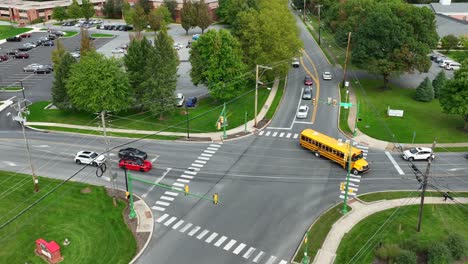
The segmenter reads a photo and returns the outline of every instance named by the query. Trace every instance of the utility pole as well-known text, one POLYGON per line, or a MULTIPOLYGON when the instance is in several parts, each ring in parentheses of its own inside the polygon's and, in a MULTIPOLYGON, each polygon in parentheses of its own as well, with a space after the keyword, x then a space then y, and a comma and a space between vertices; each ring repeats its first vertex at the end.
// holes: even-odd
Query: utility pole
POLYGON ((272 70, 272 68, 271 67, 259 65, 257 63, 256 68, 256 75, 255 92, 255 110, 254 125, 256 128, 257 124, 257 118, 258 100, 258 92, 259 74, 259 68, 272 70))
POLYGON ((350 140, 348 146, 349 150, 348 157, 347 173, 345 189, 344 200, 343 204, 342 213, 343 215, 347 213, 348 212, 347 207, 348 194, 349 190, 349 185, 351 169, 351 165, 352 145, 350 140))
POLYGON ((347 76, 347 65, 349 56, 350 42, 351 36, 351 32, 349 32, 348 35, 348 39, 346 53, 344 69, 344 74, 342 87, 344 87, 347 76))
POLYGON ((321 43, 321 22, 320 24, 321 18, 321 14, 320 16, 321 12, 321 7, 324 6, 319 4, 315 6, 319 7, 318 8, 318 44, 320 47, 321 43))
POLYGON ((26 100, 24 99, 22 100, 18 100, 17 105, 17 109, 18 113, 16 117, 12 117, 14 118, 12 119, 17 121, 21 124, 23 136, 25 141, 26 147, 27 156, 29 161, 30 169, 31 167, 32 176, 34 187, 34 192, 38 192, 39 190, 38 180, 35 171, 34 166, 32 162, 30 151, 29 142, 28 138, 26 134, 25 127, 26 118, 24 117, 23 116, 23 110, 21 106, 21 104, 23 101, 26 107, 26 100))
POLYGON ((304 23, 306 20, 306 0, 304 0, 303 16, 304 23))
POLYGON ((110 145, 109 141, 107 137, 105 116, 106 112, 104 109, 102 112, 101 110, 101 118, 103 130, 106 146, 106 157, 107 169, 111 183, 112 187, 112 191, 113 201, 114 206, 117 206, 117 203, 115 193, 115 180, 112 174, 111 165, 111 157, 109 151, 109 145, 110 145))
MULTIPOLYGON (((431 165, 433 158, 433 156, 431 156, 428 160, 427 168, 426 169, 423 180, 423 184, 422 189, 420 206, 419 211, 418 223, 417 228, 417 232, 420 232, 421 228, 422 219, 424 202, 425 197, 425 193, 427 186, 427 180, 431 165)), ((432 150, 436 149, 435 148, 436 142, 435 139, 432 145, 432 150)))

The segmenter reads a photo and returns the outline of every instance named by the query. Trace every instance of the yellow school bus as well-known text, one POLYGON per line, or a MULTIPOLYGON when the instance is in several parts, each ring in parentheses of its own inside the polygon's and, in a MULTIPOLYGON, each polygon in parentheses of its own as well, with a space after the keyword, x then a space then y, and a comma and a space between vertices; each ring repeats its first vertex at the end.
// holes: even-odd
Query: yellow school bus
MULTIPOLYGON (((340 142, 336 139, 320 133, 311 129, 306 129, 301 132, 300 141, 301 146, 314 152, 317 157, 322 156, 338 163, 345 169, 347 169, 348 161, 348 156, 350 152, 350 145, 346 143, 340 142)), ((369 166, 367 162, 363 157, 363 151, 355 147, 351 146, 351 172, 355 175, 369 171, 369 166)))

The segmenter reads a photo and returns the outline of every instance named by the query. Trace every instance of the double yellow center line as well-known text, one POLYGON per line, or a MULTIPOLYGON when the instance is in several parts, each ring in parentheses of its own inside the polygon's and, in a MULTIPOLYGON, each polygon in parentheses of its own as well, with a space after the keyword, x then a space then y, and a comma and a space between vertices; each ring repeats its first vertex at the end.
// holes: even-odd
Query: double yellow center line
POLYGON ((302 56, 300 59, 301 63, 305 70, 311 77, 316 85, 315 102, 313 109, 312 117, 310 121, 310 122, 314 123, 316 117, 318 105, 318 101, 320 92, 320 88, 319 75, 315 64, 310 57, 306 52, 304 49, 301 49, 302 54, 304 55, 306 59, 310 62, 313 68, 314 74, 308 69, 304 63, 302 56))

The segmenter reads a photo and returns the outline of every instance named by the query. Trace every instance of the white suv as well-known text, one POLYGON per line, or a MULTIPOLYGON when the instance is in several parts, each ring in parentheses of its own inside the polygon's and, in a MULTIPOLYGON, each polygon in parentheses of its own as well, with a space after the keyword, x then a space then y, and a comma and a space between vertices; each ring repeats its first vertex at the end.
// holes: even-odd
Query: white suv
POLYGON ((423 147, 416 147, 418 148, 414 148, 407 150, 405 150, 402 155, 402 158, 409 161, 418 160, 429 160, 430 157, 434 158, 434 154, 431 148, 423 147))
POLYGON ((77 164, 90 164, 94 166, 96 166, 100 165, 105 162, 106 159, 105 156, 101 155, 99 155, 95 152, 89 151, 81 151, 76 154, 74 159, 77 164))

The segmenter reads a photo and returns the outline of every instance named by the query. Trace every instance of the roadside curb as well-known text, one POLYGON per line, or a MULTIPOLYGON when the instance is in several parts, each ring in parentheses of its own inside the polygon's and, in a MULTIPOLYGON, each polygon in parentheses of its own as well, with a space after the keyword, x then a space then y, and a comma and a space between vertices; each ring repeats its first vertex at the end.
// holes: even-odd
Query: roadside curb
POLYGON ((138 213, 143 213, 143 215, 147 213, 145 212, 149 212, 151 216, 150 218, 152 220, 147 222, 149 223, 150 221, 151 230, 149 236, 142 249, 137 254, 129 263, 130 264, 134 264, 143 253, 149 244, 149 243, 151 240, 153 234, 154 228, 154 216, 151 209, 145 201, 139 196, 135 194, 132 194, 141 200, 138 201, 141 201, 145 208, 144 212, 137 212, 138 224, 139 226, 140 224, 141 218, 140 220, 141 215, 138 213))

